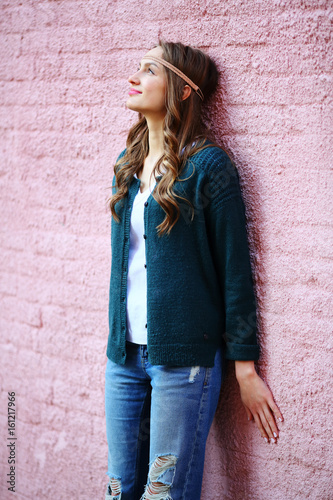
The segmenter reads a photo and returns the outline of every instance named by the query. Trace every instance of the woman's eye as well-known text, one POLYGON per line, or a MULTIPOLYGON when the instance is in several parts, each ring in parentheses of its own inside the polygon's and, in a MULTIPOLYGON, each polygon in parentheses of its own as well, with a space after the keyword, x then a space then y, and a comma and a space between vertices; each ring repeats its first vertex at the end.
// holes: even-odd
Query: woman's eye
POLYGON ((149 69, 148 67, 148 73, 155 75, 153 74, 155 74, 150 67, 149 69))

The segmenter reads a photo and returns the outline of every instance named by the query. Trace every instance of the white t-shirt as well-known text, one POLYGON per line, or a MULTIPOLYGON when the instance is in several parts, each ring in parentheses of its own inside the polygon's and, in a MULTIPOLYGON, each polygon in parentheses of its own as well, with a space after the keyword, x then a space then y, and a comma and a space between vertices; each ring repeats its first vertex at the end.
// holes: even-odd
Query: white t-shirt
POLYGON ((134 200, 131 214, 130 235, 127 286, 127 332, 126 339, 131 342, 138 344, 147 344, 147 288, 146 263, 144 229, 144 205, 155 186, 155 183, 143 192, 139 190, 134 200))

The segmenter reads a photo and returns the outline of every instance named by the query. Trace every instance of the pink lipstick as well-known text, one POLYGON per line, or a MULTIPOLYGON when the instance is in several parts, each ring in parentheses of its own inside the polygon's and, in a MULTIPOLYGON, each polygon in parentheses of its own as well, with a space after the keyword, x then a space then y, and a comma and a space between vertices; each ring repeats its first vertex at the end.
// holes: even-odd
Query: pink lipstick
POLYGON ((133 88, 131 88, 128 93, 129 95, 133 95, 140 94, 143 93, 133 88))

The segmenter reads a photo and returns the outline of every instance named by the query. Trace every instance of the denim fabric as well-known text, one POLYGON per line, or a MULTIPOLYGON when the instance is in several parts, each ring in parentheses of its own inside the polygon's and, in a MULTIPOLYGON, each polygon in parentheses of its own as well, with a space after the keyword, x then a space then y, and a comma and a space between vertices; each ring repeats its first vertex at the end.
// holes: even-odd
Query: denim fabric
POLYGON ((106 369, 105 403, 108 450, 108 477, 121 480, 121 494, 115 498, 123 500, 139 500, 143 496, 145 485, 155 481, 165 484, 167 492, 155 498, 178 500, 199 500, 203 473, 206 440, 217 406, 222 379, 223 356, 220 349, 216 353, 214 367, 173 367, 158 365, 152 365, 148 362, 147 346, 127 343, 127 357, 125 365, 119 365, 108 359, 106 369), (154 469, 155 460, 159 457, 165 457, 165 467, 154 469))

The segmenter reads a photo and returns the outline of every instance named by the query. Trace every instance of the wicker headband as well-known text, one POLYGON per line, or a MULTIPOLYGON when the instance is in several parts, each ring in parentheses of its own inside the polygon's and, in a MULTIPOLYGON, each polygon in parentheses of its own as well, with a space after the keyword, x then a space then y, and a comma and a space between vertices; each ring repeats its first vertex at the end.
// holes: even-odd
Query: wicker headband
POLYGON ((199 96, 202 100, 204 100, 204 96, 200 88, 189 78, 181 71, 173 65, 170 63, 161 58, 153 56, 148 56, 148 55, 142 58, 145 59, 149 59, 153 61, 157 62, 166 67, 172 71, 185 81, 199 96))

